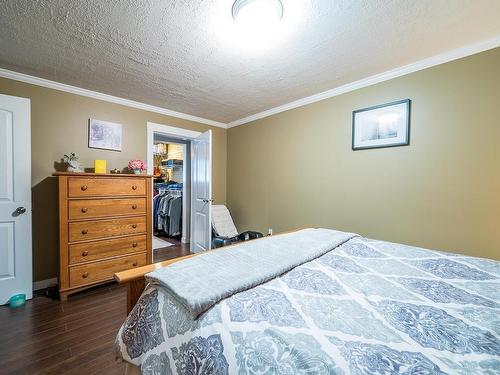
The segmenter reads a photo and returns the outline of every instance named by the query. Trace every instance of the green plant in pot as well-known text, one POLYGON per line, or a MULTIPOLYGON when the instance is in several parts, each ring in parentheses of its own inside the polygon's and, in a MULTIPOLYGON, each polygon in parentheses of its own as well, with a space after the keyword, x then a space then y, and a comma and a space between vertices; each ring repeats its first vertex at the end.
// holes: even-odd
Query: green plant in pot
POLYGON ((68 165, 67 167, 67 171, 70 172, 83 172, 83 169, 80 164, 79 160, 79 156, 75 153, 71 153, 69 154, 65 154, 63 158, 63 161, 68 165))

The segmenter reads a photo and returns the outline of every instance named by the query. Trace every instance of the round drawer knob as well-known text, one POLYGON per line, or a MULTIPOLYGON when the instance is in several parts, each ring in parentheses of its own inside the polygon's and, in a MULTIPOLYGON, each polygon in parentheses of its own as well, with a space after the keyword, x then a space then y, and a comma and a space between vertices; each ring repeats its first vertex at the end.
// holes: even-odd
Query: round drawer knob
POLYGON ((84 257, 88 255, 90 253, 87 251, 83 251, 82 253, 82 257, 83 255, 84 257))
POLYGON ((132 224, 132 228, 135 228, 133 229, 137 228, 137 224, 132 224))
POLYGON ((84 272, 82 275, 82 278, 87 278, 88 276, 88 272, 84 272))
POLYGON ((137 243, 133 243, 132 246, 134 248, 138 246, 138 244, 137 243))
POLYGON ((84 213, 86 213, 88 210, 88 208, 84 207, 82 209, 81 207, 81 212, 84 213))
POLYGON ((137 186, 135 185, 133 185, 132 188, 132 190, 137 190, 137 186))
POLYGON ((84 229, 80 232, 84 235, 88 233, 88 230, 86 229, 84 229))
POLYGON ((135 262, 134 260, 133 265, 135 268, 138 264, 138 262, 136 261, 135 262))
POLYGON ((137 209, 137 204, 133 204, 132 207, 132 209, 135 209, 133 210, 137 209))
POLYGON ((83 185, 82 187, 81 185, 81 190, 84 191, 86 191, 88 189, 87 185, 83 185))

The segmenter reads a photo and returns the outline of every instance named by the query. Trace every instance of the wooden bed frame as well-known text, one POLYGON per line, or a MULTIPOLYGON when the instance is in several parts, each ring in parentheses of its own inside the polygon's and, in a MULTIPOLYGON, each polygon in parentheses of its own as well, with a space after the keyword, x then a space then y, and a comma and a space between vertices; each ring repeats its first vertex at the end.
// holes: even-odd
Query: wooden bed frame
POLYGON ((127 283, 127 315, 132 310, 145 288, 145 280, 144 275, 157 269, 168 266, 174 263, 193 257, 203 253, 197 253, 160 262, 115 273, 114 278, 120 284, 127 283))

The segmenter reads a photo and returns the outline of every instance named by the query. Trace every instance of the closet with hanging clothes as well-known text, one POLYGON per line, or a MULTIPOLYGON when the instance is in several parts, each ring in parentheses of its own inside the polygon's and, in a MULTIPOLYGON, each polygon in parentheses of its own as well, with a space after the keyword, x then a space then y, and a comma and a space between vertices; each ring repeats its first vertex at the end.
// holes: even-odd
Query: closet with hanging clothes
POLYGON ((187 242, 188 237, 186 228, 188 221, 186 218, 188 208, 186 196, 186 192, 189 187, 189 154, 190 146, 189 142, 169 138, 155 134, 153 149, 153 153, 154 173, 155 177, 153 187, 153 248, 158 249, 187 242))
POLYGON ((156 193, 153 199, 153 214, 154 230, 157 235, 162 235, 168 237, 174 237, 182 235, 182 204, 183 200, 182 189, 182 184, 172 184, 158 183, 154 185, 156 193))

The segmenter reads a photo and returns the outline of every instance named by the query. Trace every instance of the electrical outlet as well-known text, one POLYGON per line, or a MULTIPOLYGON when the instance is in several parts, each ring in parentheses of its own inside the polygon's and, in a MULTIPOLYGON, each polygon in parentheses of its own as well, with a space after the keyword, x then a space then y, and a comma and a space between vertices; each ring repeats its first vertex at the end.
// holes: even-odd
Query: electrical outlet
POLYGON ((273 234, 273 229, 272 228, 268 228, 268 236, 272 236, 273 234))

